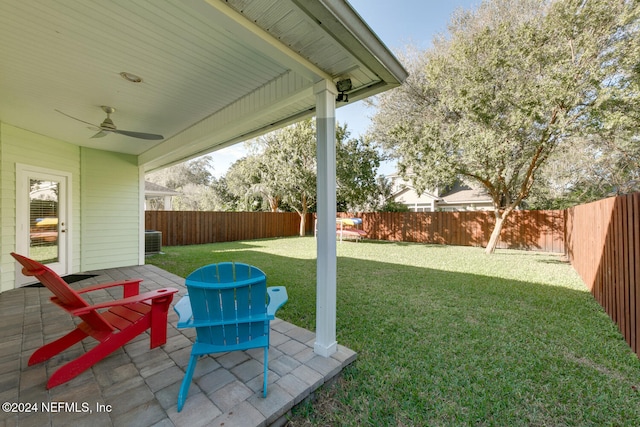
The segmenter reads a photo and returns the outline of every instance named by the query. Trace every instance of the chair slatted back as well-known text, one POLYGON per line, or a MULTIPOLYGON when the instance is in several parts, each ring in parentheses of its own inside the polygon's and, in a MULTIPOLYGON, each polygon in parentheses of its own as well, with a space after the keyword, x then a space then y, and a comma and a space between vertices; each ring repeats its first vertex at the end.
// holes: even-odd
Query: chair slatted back
MULTIPOLYGON (((38 262, 26 257, 12 252, 11 255, 23 266, 22 273, 26 276, 32 276, 36 278, 54 294, 52 301, 67 311, 89 306, 89 304, 56 273, 48 267, 38 262)), ((86 314, 79 316, 83 320, 90 326, 93 331, 113 331, 115 328, 104 319, 97 311, 94 310, 86 314)))
POLYGON ((224 346, 238 345, 268 334, 266 277, 264 273, 256 267, 240 263, 220 263, 206 266, 195 271, 188 276, 186 280, 195 325, 209 325, 196 327, 198 342, 224 346))

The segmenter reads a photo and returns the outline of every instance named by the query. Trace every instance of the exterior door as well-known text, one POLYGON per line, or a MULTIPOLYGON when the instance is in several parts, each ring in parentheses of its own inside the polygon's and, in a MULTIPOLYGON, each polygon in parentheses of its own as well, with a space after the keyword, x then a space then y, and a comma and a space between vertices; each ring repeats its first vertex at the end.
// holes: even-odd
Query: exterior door
MULTIPOLYGON (((17 233, 16 238, 16 252, 27 256, 46 265, 60 275, 66 275, 70 270, 68 205, 70 198, 70 174, 62 172, 22 165, 17 165, 16 214, 17 233)), ((17 268, 16 279, 16 285, 20 286, 33 282, 33 278, 22 275, 21 271, 17 268)))

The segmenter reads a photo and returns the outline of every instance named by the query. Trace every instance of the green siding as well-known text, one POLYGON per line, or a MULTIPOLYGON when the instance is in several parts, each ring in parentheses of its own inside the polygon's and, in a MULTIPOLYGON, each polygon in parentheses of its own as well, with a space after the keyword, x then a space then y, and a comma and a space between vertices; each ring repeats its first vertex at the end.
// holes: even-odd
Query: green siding
POLYGON ((15 287, 15 264, 9 253, 15 249, 16 219, 16 163, 71 173, 71 194, 72 200, 70 216, 72 257, 70 273, 138 264, 141 251, 140 190, 140 178, 137 157, 81 147, 37 134, 5 124, 0 124, 0 293, 15 287))
MULTIPOLYGON (((76 228, 80 220, 80 198, 77 188, 79 188, 79 163, 80 151, 79 147, 2 123, 0 123, 0 151, 2 155, 0 161, 0 190, 2 195, 0 212, 1 232, 1 256, 0 263, 1 269, 0 292, 15 288, 15 264, 10 252, 15 250, 16 244, 15 238, 16 232, 16 167, 17 163, 71 173, 72 207, 70 214, 72 228, 76 228)), ((79 233, 72 233, 71 244, 73 248, 72 269, 77 272, 79 265, 79 252, 77 248, 80 241, 79 233)))
POLYGON ((81 266, 83 271, 138 264, 140 249, 140 204, 139 169, 134 156, 83 148, 81 158, 83 187, 81 193, 83 203, 82 218, 82 262, 81 266))

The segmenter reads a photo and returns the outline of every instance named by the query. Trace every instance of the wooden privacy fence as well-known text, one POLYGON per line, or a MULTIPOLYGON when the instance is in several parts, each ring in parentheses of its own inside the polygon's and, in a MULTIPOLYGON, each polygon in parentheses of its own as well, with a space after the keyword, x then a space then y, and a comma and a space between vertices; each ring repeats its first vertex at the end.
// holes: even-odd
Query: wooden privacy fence
MULTIPOLYGON (((363 227, 370 239, 469 246, 486 246, 495 223, 494 212, 474 211, 472 212, 444 212, 364 213, 354 215, 363 219, 363 227)), ((538 251, 564 253, 564 234, 565 212, 556 210, 547 210, 543 211, 513 211, 505 221, 497 247, 501 248, 533 250, 538 251)), ((339 214, 343 217, 348 217, 348 214, 339 214)))
POLYGON ((567 254, 572 264, 595 298, 618 326, 627 342, 636 354, 640 357, 640 193, 604 199, 593 203, 577 206, 567 210, 567 227, 566 238, 567 254))
MULTIPOLYGON (((278 237, 294 236, 299 235, 300 217, 297 213, 243 212, 211 212, 189 211, 145 211, 145 229, 162 232, 162 246, 203 244, 208 243, 278 237)), ((306 219, 307 232, 312 231, 313 224, 312 219, 306 219)))
MULTIPOLYGON (((299 234, 300 216, 296 213, 238 212, 149 211, 145 211, 145 228, 162 232, 162 244, 166 246, 197 244, 276 237, 295 236, 299 234)), ((363 219, 363 227, 370 239, 470 246, 486 246, 495 222, 493 212, 456 212, 362 213, 355 215, 363 219)), ((514 211, 505 222, 498 247, 564 253, 564 211, 514 211)), ((314 233, 314 218, 310 213, 306 220, 306 233, 314 233)), ((341 212, 338 216, 347 217, 352 216, 341 212)))

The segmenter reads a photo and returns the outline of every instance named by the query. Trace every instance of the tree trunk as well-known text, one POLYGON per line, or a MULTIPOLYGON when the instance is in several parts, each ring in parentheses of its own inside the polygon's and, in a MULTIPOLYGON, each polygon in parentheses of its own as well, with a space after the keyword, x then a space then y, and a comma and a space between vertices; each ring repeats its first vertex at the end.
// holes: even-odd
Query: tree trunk
POLYGON ((300 237, 304 237, 306 234, 306 218, 308 210, 307 201, 306 195, 303 195, 302 200, 302 209, 299 213, 301 219, 300 220, 300 226, 299 233, 300 237))
POLYGON ((495 253, 496 246, 499 239, 504 220, 508 214, 511 210, 504 210, 502 214, 496 210, 495 213, 495 218, 496 220, 495 225, 485 251, 487 255, 495 253))
POLYGON ((306 234, 306 213, 301 212, 300 215, 300 226, 299 233, 300 237, 304 237, 306 234))
POLYGON ((279 204, 280 202, 280 198, 276 196, 274 197, 269 197, 268 195, 268 199, 270 207, 271 212, 274 213, 278 211, 279 204))

